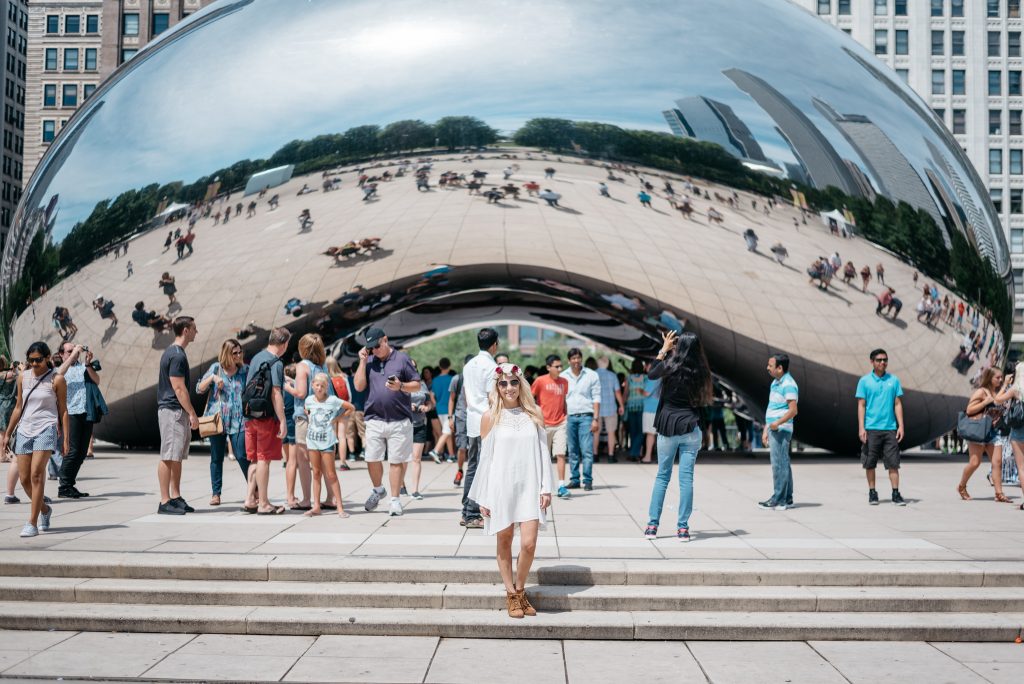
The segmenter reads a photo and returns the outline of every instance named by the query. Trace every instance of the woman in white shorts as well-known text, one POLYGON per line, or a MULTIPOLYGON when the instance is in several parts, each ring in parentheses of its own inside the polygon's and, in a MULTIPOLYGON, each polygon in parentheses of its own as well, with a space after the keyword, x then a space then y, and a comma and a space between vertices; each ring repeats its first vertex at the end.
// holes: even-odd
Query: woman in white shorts
POLYGON ((44 502, 45 471, 51 455, 59 446, 63 446, 63 453, 68 453, 69 419, 66 403, 66 384, 62 375, 52 367, 49 347, 42 341, 31 344, 27 353, 28 368, 21 372, 18 384, 16 405, 6 430, 0 438, 0 453, 4 452, 15 436, 13 451, 16 455, 22 487, 31 497, 30 518, 21 531, 21 537, 34 537, 41 531, 49 531, 52 508, 44 502), (58 426, 62 427, 63 445, 59 444, 58 426))

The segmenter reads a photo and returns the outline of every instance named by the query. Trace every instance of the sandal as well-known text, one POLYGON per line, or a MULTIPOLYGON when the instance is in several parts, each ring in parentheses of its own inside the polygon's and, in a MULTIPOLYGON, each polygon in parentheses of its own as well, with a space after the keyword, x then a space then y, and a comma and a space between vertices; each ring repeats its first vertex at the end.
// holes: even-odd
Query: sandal
POLYGON ((209 504, 211 506, 219 506, 221 503, 221 499, 220 495, 212 495, 209 504))
POLYGON ((967 490, 966 485, 959 485, 957 490, 962 500, 966 501, 971 500, 971 496, 968 494, 967 490))
POLYGON ((1004 503, 1013 503, 1012 500, 1005 496, 1002 492, 997 492, 994 497, 994 501, 1004 503))
POLYGON ((258 506, 249 507, 243 505, 241 509, 244 513, 249 514, 256 514, 258 511, 258 506))
POLYGON ((289 505, 289 510, 298 511, 309 511, 313 508, 310 505, 302 506, 297 503, 293 505, 289 505))
POLYGON ((280 515, 284 513, 286 509, 282 506, 272 506, 269 510, 263 511, 257 510, 256 513, 258 515, 280 515))

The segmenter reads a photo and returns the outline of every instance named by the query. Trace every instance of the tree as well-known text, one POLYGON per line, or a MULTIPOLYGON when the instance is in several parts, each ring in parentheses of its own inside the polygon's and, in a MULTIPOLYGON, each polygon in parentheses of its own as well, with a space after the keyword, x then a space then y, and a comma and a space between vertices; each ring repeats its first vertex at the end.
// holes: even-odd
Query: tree
POLYGON ((440 119, 433 125, 435 138, 438 144, 444 147, 450 152, 460 148, 484 146, 498 141, 498 131, 476 117, 468 116, 448 116, 440 119))
POLYGON ((566 119, 552 118, 536 118, 528 121, 514 134, 514 141, 520 145, 550 149, 557 152, 568 149, 572 149, 574 126, 573 122, 566 119))
POLYGON ((397 152, 434 146, 434 128, 420 120, 402 120, 387 125, 379 134, 380 143, 383 150, 397 152))

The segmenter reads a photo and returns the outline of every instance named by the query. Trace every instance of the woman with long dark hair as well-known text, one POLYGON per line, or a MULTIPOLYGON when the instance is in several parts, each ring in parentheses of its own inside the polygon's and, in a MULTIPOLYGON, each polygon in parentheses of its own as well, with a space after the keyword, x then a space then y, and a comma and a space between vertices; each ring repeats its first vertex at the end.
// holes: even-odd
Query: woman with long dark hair
POLYGON ((649 521, 644 533, 647 538, 656 539, 666 492, 671 476, 674 461, 677 454, 679 458, 679 476, 680 500, 678 508, 677 537, 682 541, 689 541, 689 517, 692 511, 694 466, 702 438, 699 422, 699 408, 712 402, 712 377, 700 340, 695 334, 685 332, 678 336, 673 330, 663 334, 663 345, 649 371, 649 378, 661 380, 661 392, 655 419, 657 439, 658 468, 649 508, 649 521))

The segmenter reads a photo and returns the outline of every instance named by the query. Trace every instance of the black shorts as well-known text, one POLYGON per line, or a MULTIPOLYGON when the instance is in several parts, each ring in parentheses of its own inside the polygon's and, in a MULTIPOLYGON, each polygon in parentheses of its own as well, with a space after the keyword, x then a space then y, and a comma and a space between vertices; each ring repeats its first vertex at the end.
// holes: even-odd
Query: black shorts
POLYGON ((867 470, 874 470, 880 458, 886 470, 900 470, 900 452, 895 430, 867 430, 867 441, 862 445, 861 458, 862 467, 867 470))
POLYGON ((427 424, 413 425, 413 444, 424 444, 428 441, 429 433, 429 429, 427 424))

